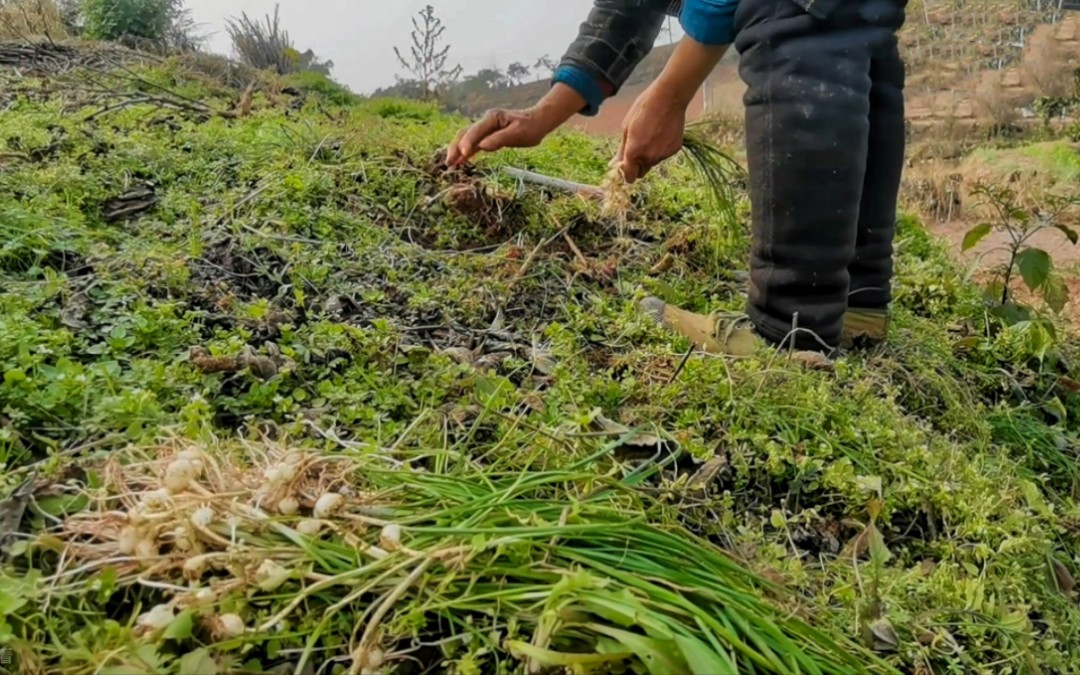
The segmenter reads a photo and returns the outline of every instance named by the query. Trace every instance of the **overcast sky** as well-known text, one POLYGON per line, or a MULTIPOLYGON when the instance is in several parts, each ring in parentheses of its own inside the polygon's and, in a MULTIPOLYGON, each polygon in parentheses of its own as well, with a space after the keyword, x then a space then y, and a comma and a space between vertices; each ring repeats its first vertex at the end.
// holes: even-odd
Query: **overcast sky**
MULTIPOLYGON (((576 35, 577 28, 592 6, 591 0, 279 0, 281 21, 300 52, 310 48, 321 58, 334 60, 333 77, 361 94, 393 82, 395 73, 401 73, 392 49, 398 45, 406 53, 410 42, 411 18, 430 1, 446 26, 446 38, 451 46, 450 61, 462 64, 467 74, 486 67, 504 67, 511 62, 520 61, 530 66, 544 53, 557 60, 576 35)), ((203 33, 212 33, 211 44, 214 51, 229 54, 230 48, 225 29, 225 19, 245 12, 254 19, 273 12, 275 0, 185 0, 203 33)), ((657 43, 666 43, 668 35, 664 32, 657 43)))

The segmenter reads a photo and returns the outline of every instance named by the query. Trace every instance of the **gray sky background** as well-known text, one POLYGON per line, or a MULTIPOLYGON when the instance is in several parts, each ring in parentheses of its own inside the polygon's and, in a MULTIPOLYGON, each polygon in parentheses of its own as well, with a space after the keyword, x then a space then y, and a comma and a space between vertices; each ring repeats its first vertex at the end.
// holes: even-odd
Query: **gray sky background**
MULTIPOLYGON (((530 66, 544 53, 557 60, 576 35, 577 29, 593 4, 590 0, 279 0, 281 22, 300 52, 310 48, 321 58, 334 60, 333 77, 360 94, 394 82, 394 75, 401 72, 392 49, 398 45, 405 54, 410 43, 411 18, 429 2, 447 27, 445 37, 451 46, 450 61, 461 64, 467 74, 486 67, 501 67, 517 60, 530 66)), ((186 4, 203 33, 212 33, 211 44, 214 51, 225 54, 231 52, 225 28, 225 20, 245 12, 254 19, 273 12, 275 0, 187 0, 186 4)), ((658 44, 667 43, 666 31, 659 37, 658 44)))

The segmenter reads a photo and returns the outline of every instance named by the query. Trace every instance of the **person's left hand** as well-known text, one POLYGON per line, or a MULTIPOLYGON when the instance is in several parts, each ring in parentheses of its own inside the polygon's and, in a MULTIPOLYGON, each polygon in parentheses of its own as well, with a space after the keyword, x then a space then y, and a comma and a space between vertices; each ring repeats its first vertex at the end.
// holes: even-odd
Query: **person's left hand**
POLYGON ((637 99, 624 119, 622 139, 619 150, 611 165, 621 168, 625 181, 632 183, 644 176, 655 166, 678 153, 682 148, 686 115, 686 106, 680 103, 672 92, 654 82, 637 99))

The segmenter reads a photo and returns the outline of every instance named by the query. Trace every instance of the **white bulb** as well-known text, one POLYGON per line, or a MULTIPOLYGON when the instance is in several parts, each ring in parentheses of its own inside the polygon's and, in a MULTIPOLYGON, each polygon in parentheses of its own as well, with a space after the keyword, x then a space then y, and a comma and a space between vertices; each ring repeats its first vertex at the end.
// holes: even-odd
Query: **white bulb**
POLYGON ((380 546, 388 551, 395 551, 401 549, 401 527, 396 524, 392 523, 385 526, 382 530, 380 536, 380 546))
POLYGON ((179 452, 176 456, 176 460, 184 460, 190 462, 196 473, 196 477, 201 476, 204 470, 205 465, 203 452, 196 448, 190 448, 179 452))
POLYGON ((159 554, 158 544, 153 539, 140 539, 137 543, 135 551, 136 557, 145 559, 148 558, 156 558, 159 554))
POLYGON ((274 591, 290 578, 291 572, 273 560, 267 559, 262 562, 255 574, 256 583, 262 591, 270 592, 274 591))
POLYGON ((192 514, 190 519, 193 525, 199 528, 206 528, 213 522, 215 513, 211 507, 207 506, 203 506, 198 509, 192 514))
POLYGON ((208 588, 203 588, 196 591, 194 598, 197 605, 205 605, 213 603, 216 599, 216 594, 208 588))
POLYGON ((297 524, 296 530, 307 536, 317 536, 320 532, 322 528, 322 523, 318 520, 310 519, 306 519, 297 524))
POLYGON ((300 505, 298 499, 292 496, 288 496, 281 499, 278 504, 278 511, 283 515, 290 516, 298 513, 300 505))
POLYGON ((208 568, 208 559, 204 556, 197 556, 188 559, 184 562, 183 569, 184 576, 191 580, 199 580, 208 568))
POLYGON ((146 509, 151 511, 165 509, 171 502, 171 496, 167 490, 161 489, 144 494, 142 504, 146 509))
POLYGON ((192 533, 188 527, 181 525, 176 528, 173 532, 173 544, 176 550, 183 552, 190 551, 194 546, 191 535, 192 533))
POLYGON ((193 448, 188 448, 177 453, 176 459, 182 459, 190 461, 201 461, 203 456, 201 451, 197 448, 191 447, 193 448))
POLYGON ((185 459, 178 459, 169 464, 166 470, 164 481, 166 487, 170 493, 175 494, 186 491, 194 480, 196 474, 196 470, 192 462, 185 459))
POLYGON ((139 542, 139 534, 135 527, 129 526, 122 529, 118 538, 118 547, 121 554, 130 556, 136 552, 137 546, 139 542))
POLYGON ((314 508, 313 515, 317 518, 325 518, 333 514, 343 506, 345 500, 343 496, 337 493, 326 493, 319 498, 314 508))
POLYGON ((137 621, 138 625, 145 628, 153 630, 160 630, 166 628, 171 624, 175 617, 173 608, 168 605, 158 605, 153 607, 150 611, 140 616, 137 621))
POLYGON ((235 614, 225 614, 217 617, 217 624, 221 637, 235 637, 243 634, 246 629, 245 623, 241 617, 235 614))

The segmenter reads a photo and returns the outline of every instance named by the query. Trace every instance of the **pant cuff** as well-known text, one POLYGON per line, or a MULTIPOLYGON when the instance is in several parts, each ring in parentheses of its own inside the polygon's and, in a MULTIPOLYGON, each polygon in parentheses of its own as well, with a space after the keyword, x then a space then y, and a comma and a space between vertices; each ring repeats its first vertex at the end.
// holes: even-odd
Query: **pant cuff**
POLYGON ((838 323, 833 330, 823 333, 815 331, 798 325, 794 327, 790 324, 783 326, 778 325, 776 321, 753 306, 748 306, 747 314, 757 333, 763 340, 774 347, 802 351, 815 351, 825 353, 832 353, 839 346, 842 328, 842 323, 838 323))

